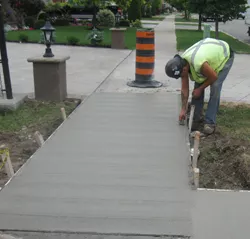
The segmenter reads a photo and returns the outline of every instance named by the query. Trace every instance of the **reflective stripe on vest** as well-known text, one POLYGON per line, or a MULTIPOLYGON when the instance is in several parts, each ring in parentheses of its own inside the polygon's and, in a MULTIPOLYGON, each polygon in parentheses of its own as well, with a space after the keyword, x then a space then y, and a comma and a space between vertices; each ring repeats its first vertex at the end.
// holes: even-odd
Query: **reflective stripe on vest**
MULTIPOLYGON (((183 54, 186 55, 190 52, 191 54, 189 56, 191 55, 190 63, 193 69, 195 69, 195 58, 199 49, 201 48, 201 46, 207 45, 207 44, 220 46, 223 47, 223 53, 226 60, 229 56, 227 48, 227 45, 222 41, 220 41, 216 39, 210 40, 212 39, 205 38, 207 39, 202 40, 191 47, 184 52, 183 54), (193 51, 192 54, 191 51, 192 51, 193 51)), ((195 71, 196 75, 200 78, 204 78, 204 76, 198 72, 195 71)), ((216 68, 219 69, 220 69, 225 62, 224 61, 216 68)))
POLYGON ((201 41, 200 42, 200 43, 196 45, 195 45, 189 49, 187 49, 189 50, 184 53, 186 53, 194 49, 195 48, 196 48, 192 54, 191 61, 191 63, 194 67, 194 60, 196 55, 198 51, 202 45, 210 44, 219 45, 223 47, 225 59, 226 58, 228 57, 228 54, 226 46, 224 43, 224 42, 219 41, 217 42, 209 41, 211 42, 203 42, 207 40, 205 39, 201 41))

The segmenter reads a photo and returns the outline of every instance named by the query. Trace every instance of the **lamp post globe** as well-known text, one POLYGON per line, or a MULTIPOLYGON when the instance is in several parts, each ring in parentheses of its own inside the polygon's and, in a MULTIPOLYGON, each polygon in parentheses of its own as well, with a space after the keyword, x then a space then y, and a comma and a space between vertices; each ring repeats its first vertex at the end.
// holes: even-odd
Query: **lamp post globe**
POLYGON ((115 16, 115 21, 117 26, 118 25, 120 21, 121 16, 118 11, 115 16))
POLYGON ((43 31, 44 35, 45 42, 46 46, 45 55, 44 53, 43 57, 54 57, 54 54, 52 53, 51 46, 53 35, 53 31, 54 33, 55 29, 51 24, 49 21, 46 21, 45 25, 40 29, 43 31))

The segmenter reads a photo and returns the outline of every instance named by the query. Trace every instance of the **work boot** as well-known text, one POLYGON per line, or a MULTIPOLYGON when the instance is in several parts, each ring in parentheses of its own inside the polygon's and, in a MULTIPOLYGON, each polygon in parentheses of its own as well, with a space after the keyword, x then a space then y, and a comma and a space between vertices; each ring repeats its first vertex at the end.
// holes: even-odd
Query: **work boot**
POLYGON ((202 116, 201 115, 198 119, 196 118, 193 120, 192 127, 191 131, 195 131, 200 130, 200 129, 203 125, 204 121, 204 117, 202 116))
POLYGON ((205 124, 204 127, 204 133, 208 135, 210 135, 214 133, 215 129, 215 125, 209 124, 205 124))

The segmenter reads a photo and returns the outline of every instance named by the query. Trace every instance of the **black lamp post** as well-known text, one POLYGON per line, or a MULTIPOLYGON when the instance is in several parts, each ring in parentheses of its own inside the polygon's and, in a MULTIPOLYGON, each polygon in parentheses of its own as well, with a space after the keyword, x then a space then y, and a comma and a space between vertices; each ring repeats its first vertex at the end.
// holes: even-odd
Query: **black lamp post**
POLYGON ((118 27, 120 20, 121 16, 118 11, 115 16, 116 27, 117 25, 118 27))
POLYGON ((0 62, 2 63, 3 72, 5 84, 5 88, 7 99, 13 99, 12 88, 10 76, 8 60, 7 50, 5 36, 4 28, 3 15, 2 5, 0 3, 0 44, 1 58, 0 62))
POLYGON ((53 36, 53 33, 55 30, 49 21, 46 21, 45 25, 40 29, 44 32, 44 36, 46 47, 47 47, 45 51, 45 55, 44 53, 43 57, 54 57, 54 54, 52 52, 51 48, 50 48, 53 36))

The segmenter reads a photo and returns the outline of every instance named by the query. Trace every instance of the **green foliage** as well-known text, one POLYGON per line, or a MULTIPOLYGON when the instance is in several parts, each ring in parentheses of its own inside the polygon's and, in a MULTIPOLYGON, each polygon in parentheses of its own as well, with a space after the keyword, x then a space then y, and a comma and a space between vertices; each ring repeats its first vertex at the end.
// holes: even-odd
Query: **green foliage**
POLYGON ((128 17, 130 21, 136 21, 134 20, 139 19, 140 21, 141 17, 141 0, 132 0, 131 4, 128 10, 128 17))
POLYGON ((137 21, 132 22, 132 26, 136 28, 142 28, 142 24, 140 20, 138 19, 135 20, 137 21))
POLYGON ((95 29, 93 30, 87 35, 87 39, 90 40, 91 45, 96 45, 100 44, 103 40, 104 39, 103 32, 101 31, 99 31, 95 29))
POLYGON ((241 12, 245 12, 246 10, 246 8, 247 0, 207 0, 207 4, 205 10, 204 8, 204 13, 214 16, 215 18, 221 16, 222 16, 224 22, 231 20, 232 20, 241 12))
POLYGON ((152 10, 152 15, 154 15, 158 14, 159 10, 161 6, 161 0, 153 0, 152 3, 152 8, 151 12, 152 10))
POLYGON ((37 20, 46 20, 47 16, 46 12, 42 11, 40 11, 37 16, 37 20))
POLYGON ((115 24, 115 17, 112 11, 105 9, 101 10, 97 13, 97 20, 99 24, 99 25, 107 27, 113 27, 115 24))
POLYGON ((170 2, 169 3, 174 7, 180 11, 184 11, 185 15, 185 19, 189 19, 190 15, 190 0, 170 0, 170 2))
POLYGON ((126 20, 122 19, 121 21, 120 19, 119 26, 122 27, 130 27, 130 23, 129 20, 126 20))
POLYGON ((54 26, 68 26, 70 22, 69 18, 65 17, 60 17, 58 18, 53 21, 51 21, 54 26))
POLYGON ((74 36, 69 36, 67 39, 68 44, 71 45, 78 45, 80 41, 80 39, 74 36))
POLYGON ((142 17, 147 18, 151 18, 152 16, 152 6, 151 1, 146 1, 142 6, 141 11, 142 17))
POLYGON ((146 12, 145 17, 147 17, 151 18, 152 16, 152 7, 150 6, 146 8, 146 12))
POLYGON ((189 0, 189 5, 190 11, 197 13, 203 13, 206 8, 207 0, 189 0))
POLYGON ((96 7, 100 6, 104 6, 105 5, 105 1, 103 0, 70 0, 69 3, 70 5, 75 6, 87 6, 91 7, 96 6, 96 7))
POLYGON ((121 8, 124 10, 126 10, 130 7, 132 0, 115 0, 116 4, 121 8))
POLYGON ((219 20, 220 18, 225 22, 232 20, 241 12, 245 12, 246 8, 247 0, 207 0, 207 3, 205 8, 203 12, 205 14, 214 17, 214 18, 216 22, 215 26, 216 32, 216 38, 220 37, 219 36, 219 20))
MULTIPOLYGON (((63 27, 56 27, 56 32, 53 33, 54 38, 56 35, 56 43, 68 44, 67 43, 67 36, 74 36, 80 39, 80 41, 79 45, 89 45, 90 43, 89 39, 87 37, 91 31, 86 29, 84 26, 65 26, 63 27)), ((18 41, 18 37, 20 33, 24 33, 28 35, 29 37, 29 41, 34 42, 43 42, 40 40, 44 38, 42 33, 40 29, 39 30, 35 30, 31 31, 29 30, 15 31, 9 31, 6 36, 6 40, 9 41, 18 41)), ((131 50, 135 49, 136 45, 136 28, 130 27, 125 32, 124 31, 126 48, 131 50)), ((111 46, 111 42, 112 38, 111 35, 111 31, 107 28, 106 27, 103 31, 103 41, 99 44, 102 45, 107 46, 111 46)))
POLYGON ((34 25, 34 29, 38 29, 42 28, 45 24, 45 21, 43 20, 38 20, 36 21, 35 21, 34 25))
POLYGON ((66 6, 68 6, 68 4, 66 3, 61 3, 57 2, 55 3, 51 2, 47 4, 45 8, 45 12, 49 12, 47 13, 51 12, 66 13, 66 6))
POLYGON ((33 16, 37 15, 40 11, 44 9, 45 5, 44 1, 42 0, 9 0, 9 2, 11 6, 17 13, 18 14, 24 16, 33 16))
POLYGON ((28 35, 27 35, 23 33, 19 34, 18 40, 20 41, 18 42, 23 42, 24 43, 28 42, 29 38, 28 35))
POLYGON ((34 17, 30 16, 28 17, 26 17, 25 20, 25 26, 27 26, 33 28, 36 20, 35 19, 34 17))

